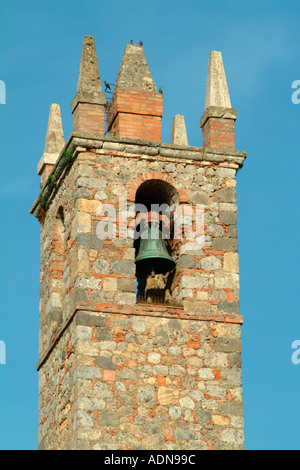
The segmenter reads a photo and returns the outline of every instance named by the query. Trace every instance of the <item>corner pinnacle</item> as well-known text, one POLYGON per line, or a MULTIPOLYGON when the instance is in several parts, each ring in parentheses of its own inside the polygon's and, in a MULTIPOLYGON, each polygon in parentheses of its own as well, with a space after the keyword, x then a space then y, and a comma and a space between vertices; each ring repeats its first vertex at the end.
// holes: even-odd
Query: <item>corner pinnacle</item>
POLYGON ((171 144, 174 144, 183 146, 187 146, 188 144, 185 122, 184 117, 183 115, 175 115, 173 119, 172 130, 171 140, 171 144))
POLYGON ((205 109, 212 107, 231 108, 231 103, 226 79, 222 56, 221 52, 217 51, 212 51, 209 56, 208 69, 206 89, 205 104, 205 109))
POLYGON ((104 104, 106 103, 106 97, 102 92, 98 63, 97 57, 94 37, 90 36, 85 36, 83 42, 80 64, 76 96, 73 100, 71 106, 72 113, 79 102, 83 103, 104 104))
POLYGON ((54 165, 59 155, 65 144, 65 142, 62 124, 60 106, 57 104, 52 104, 50 110, 47 131, 46 135, 44 153, 38 165, 38 174, 41 174, 45 165, 54 165))

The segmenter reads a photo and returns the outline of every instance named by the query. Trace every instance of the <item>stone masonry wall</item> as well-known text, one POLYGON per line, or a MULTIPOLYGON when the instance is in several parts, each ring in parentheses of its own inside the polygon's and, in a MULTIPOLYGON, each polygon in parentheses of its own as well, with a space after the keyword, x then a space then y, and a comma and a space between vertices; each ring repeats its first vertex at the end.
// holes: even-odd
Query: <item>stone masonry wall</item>
MULTIPOLYGON (((225 154, 215 151, 209 157, 202 149, 150 144, 140 141, 126 143, 107 137, 85 147, 77 146, 73 163, 58 185, 42 220, 41 328, 39 369, 40 377, 40 439, 42 448, 147 448, 202 449, 243 448, 243 416, 240 359, 240 338, 239 285, 236 218, 236 172, 245 157, 240 153, 225 154), (104 202, 118 207, 119 196, 127 196, 128 205, 133 204, 136 191, 141 182, 151 179, 161 179, 172 184, 178 193, 180 204, 205 204, 205 245, 194 252, 182 244, 177 262, 179 272, 176 307, 136 304, 135 253, 132 238, 99 239, 96 234, 98 223, 104 218, 98 212, 104 202), (57 210, 61 204, 65 209, 64 289, 62 305, 58 305, 54 279, 49 268, 53 254, 52 234, 57 210)), ((131 212, 128 223, 134 219, 131 212)))
POLYGON ((153 317, 145 313, 141 316, 109 314, 79 311, 73 323, 58 343, 47 363, 40 369, 40 427, 41 439, 40 448, 59 449, 237 449, 243 448, 243 416, 240 359, 240 326, 220 323, 153 317))
POLYGON ((243 444, 243 412, 241 402, 240 339, 239 325, 224 325, 214 322, 204 322, 152 317, 145 314, 139 317, 132 315, 98 314, 95 320, 89 312, 80 312, 77 330, 77 348, 80 365, 77 369, 77 400, 75 407, 77 437, 82 447, 97 449, 208 449, 241 448, 243 444))

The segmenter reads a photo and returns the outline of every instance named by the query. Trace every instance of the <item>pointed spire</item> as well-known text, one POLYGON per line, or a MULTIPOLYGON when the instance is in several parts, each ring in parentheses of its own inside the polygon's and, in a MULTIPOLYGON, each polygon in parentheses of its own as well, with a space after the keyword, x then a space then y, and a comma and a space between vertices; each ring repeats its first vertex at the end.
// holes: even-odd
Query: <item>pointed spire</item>
POLYGON ((83 42, 80 64, 77 91, 76 95, 72 102, 71 108, 73 113, 75 108, 80 101, 80 103, 99 104, 106 104, 106 96, 102 92, 98 63, 97 57, 94 37, 90 36, 85 36, 83 42))
POLYGON ((184 146, 188 146, 188 142, 185 123, 184 116, 182 115, 175 115, 173 119, 172 130, 171 140, 171 144, 174 144, 184 146))
POLYGON ((209 58, 206 90, 205 103, 205 108, 200 121, 200 127, 202 128, 203 142, 203 147, 208 147, 221 149, 234 150, 235 146, 234 125, 236 118, 236 110, 232 108, 225 74, 221 52, 215 51, 211 51, 209 58))
POLYGON ((125 48, 119 69, 116 81, 116 87, 125 90, 139 91, 140 92, 157 93, 157 89, 148 66, 142 45, 137 45, 129 43, 125 48))
POLYGON ((51 104, 50 110, 47 130, 45 142, 45 146, 44 153, 55 154, 60 153, 60 152, 65 144, 64 134, 63 132, 61 114, 60 106, 57 104, 51 104))
POLYGON ((147 63, 142 44, 136 45, 130 42, 125 48, 117 76, 113 95, 107 109, 107 130, 111 136, 123 137, 157 142, 161 142, 161 120, 163 113, 163 96, 161 92, 158 92, 147 63))
POLYGON ((211 51, 209 58, 207 80, 205 102, 205 109, 212 106, 226 108, 231 108, 231 104, 225 73, 221 52, 217 51, 211 51))
POLYGON ((65 144, 65 142, 62 124, 60 106, 57 104, 52 104, 50 110, 47 131, 46 135, 44 153, 38 165, 38 174, 43 176, 44 170, 47 169, 49 173, 50 169, 52 169, 56 162, 65 144))

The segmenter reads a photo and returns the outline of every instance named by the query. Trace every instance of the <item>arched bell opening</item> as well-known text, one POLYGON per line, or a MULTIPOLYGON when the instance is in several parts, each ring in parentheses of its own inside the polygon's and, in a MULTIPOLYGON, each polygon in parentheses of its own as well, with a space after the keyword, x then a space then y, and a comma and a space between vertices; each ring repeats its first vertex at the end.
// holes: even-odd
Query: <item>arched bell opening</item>
POLYGON ((55 305, 52 309, 49 316, 49 321, 50 335, 56 331, 56 329, 63 319, 63 306, 65 291, 64 279, 65 259, 65 223, 64 210, 62 206, 60 206, 56 213, 53 226, 53 234, 51 256, 51 285, 52 293, 55 297, 55 305))
POLYGON ((174 187, 165 181, 153 179, 145 182, 139 187, 136 193, 135 208, 136 206, 135 251, 136 267, 137 289, 137 301, 142 302, 160 304, 174 304, 173 292, 177 253, 174 249, 174 210, 179 199, 177 192, 174 187))

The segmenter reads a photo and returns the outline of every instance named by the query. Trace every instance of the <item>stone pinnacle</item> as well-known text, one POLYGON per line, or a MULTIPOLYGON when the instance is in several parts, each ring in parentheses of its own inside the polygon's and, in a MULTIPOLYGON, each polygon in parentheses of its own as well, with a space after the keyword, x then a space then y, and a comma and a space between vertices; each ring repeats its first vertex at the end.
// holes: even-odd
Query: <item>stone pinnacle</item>
POLYGON ((44 153, 39 163, 38 168, 39 175, 43 169, 45 165, 54 165, 59 155, 65 144, 65 142, 62 124, 60 106, 57 104, 52 104, 50 110, 47 131, 46 135, 44 153))
POLYGON ((121 62, 116 81, 116 88, 128 90, 153 93, 157 93, 157 89, 148 66, 145 55, 144 50, 142 46, 129 43, 126 47, 121 62))
POLYGON ((60 153, 60 152, 65 144, 64 134, 63 132, 60 106, 57 104, 52 104, 50 110, 47 130, 45 142, 45 148, 44 153, 48 153, 55 154, 60 153))
POLYGON ((217 51, 211 51, 209 58, 207 80, 206 88, 205 105, 205 109, 210 107, 231 108, 231 104, 225 73, 221 52, 217 51))
POLYGON ((185 123, 184 116, 182 115, 175 115, 173 119, 172 130, 171 140, 171 144, 186 146, 188 145, 188 141, 187 136, 185 123))
POLYGON ((94 37, 90 36, 85 36, 83 42, 80 64, 77 88, 77 92, 71 106, 72 112, 79 102, 83 103, 106 104, 106 97, 102 92, 98 63, 97 57, 94 37))

